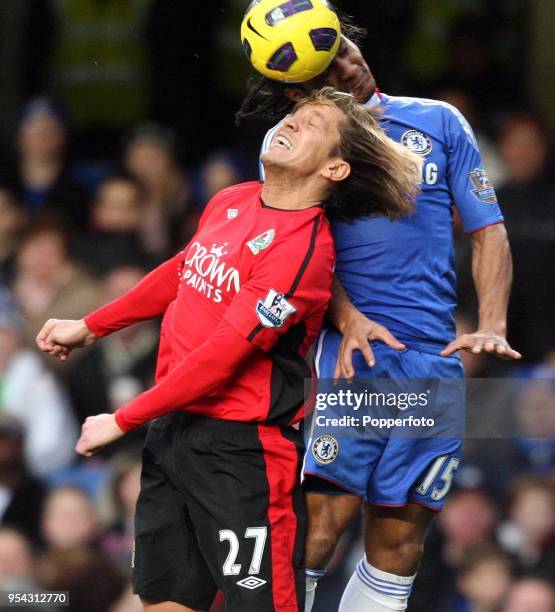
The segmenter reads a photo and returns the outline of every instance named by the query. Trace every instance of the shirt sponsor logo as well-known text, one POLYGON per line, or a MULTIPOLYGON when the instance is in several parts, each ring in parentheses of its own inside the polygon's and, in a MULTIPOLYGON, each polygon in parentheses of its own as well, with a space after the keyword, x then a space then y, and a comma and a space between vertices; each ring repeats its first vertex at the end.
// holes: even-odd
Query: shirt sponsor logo
POLYGON ((336 439, 332 435, 319 435, 314 441, 312 445, 312 452, 315 459, 318 463, 326 465, 332 463, 338 455, 339 451, 339 445, 336 439))
POLYGON ((284 294, 271 288, 264 301, 258 300, 256 310, 258 318, 264 327, 273 328, 278 328, 282 326, 290 315, 296 312, 296 308, 286 300, 284 294))
POLYGON ((190 245, 183 263, 182 278, 186 285, 192 287, 216 303, 222 302, 224 292, 229 294, 236 293, 240 290, 240 275, 238 270, 222 259, 227 253, 225 249, 228 243, 219 244, 212 244, 210 249, 195 241, 190 245))
POLYGON ((231 209, 227 209, 227 220, 234 219, 238 216, 238 209, 234 208, 229 208, 231 209))
POLYGON ((495 190, 489 181, 486 171, 478 168, 469 173, 469 177, 474 187, 471 191, 475 198, 484 203, 496 203, 497 201, 495 190))
POLYGON ((258 236, 248 242, 247 241, 247 245, 254 255, 256 255, 262 250, 267 248, 273 242, 275 235, 275 229, 270 229, 258 236))
POLYGON ((431 138, 427 135, 417 130, 409 130, 403 133, 401 137, 401 143, 410 150, 417 154, 424 156, 428 154, 432 151, 433 146, 431 138))

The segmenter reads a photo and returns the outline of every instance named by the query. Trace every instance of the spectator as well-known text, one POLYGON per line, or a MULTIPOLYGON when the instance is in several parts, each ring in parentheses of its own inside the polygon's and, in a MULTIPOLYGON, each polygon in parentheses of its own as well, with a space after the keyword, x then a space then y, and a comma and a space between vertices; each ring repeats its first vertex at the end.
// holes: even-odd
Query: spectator
POLYGON ((34 559, 31 544, 27 538, 20 532, 14 529, 8 528, 0 528, 0 584, 4 586, 9 579, 20 578, 32 580, 34 576, 34 559))
POLYGON ((233 157, 232 153, 227 151, 217 151, 208 157, 202 165, 200 169, 200 184, 197 189, 196 199, 199 203, 206 204, 217 192, 234 184, 240 183, 243 179, 241 167, 233 157))
MULTIPOLYGON (((113 411, 152 385, 158 344, 158 334, 154 322, 146 322, 141 324, 131 326, 106 338, 105 342, 95 344, 91 349, 75 357, 75 361, 69 364, 68 380, 70 395, 80 423, 89 416, 97 414, 100 406, 113 411)), ((112 301, 120 297, 131 289, 144 275, 144 269, 132 266, 124 266, 113 269, 107 276, 104 283, 103 301, 112 301)), ((136 433, 105 451, 112 453, 126 445, 142 444, 145 428, 139 428, 136 433)))
POLYGON ((525 578, 514 583, 510 589, 505 604, 502 608, 502 612, 553 612, 555 609, 555 590, 553 586, 547 582, 536 578, 525 578))
POLYGON ((17 134, 17 161, 9 176, 17 181, 19 193, 30 214, 35 215, 46 212, 55 214, 59 222, 66 224, 74 230, 83 226, 87 217, 87 203, 88 195, 72 177, 68 167, 67 152, 67 143, 69 130, 68 119, 62 108, 49 98, 35 98, 24 107, 17 134))
POLYGON ((497 519, 497 509, 484 491, 477 489, 453 491, 443 511, 438 517, 439 525, 444 537, 443 554, 444 560, 453 567, 457 566, 463 559, 465 554, 472 546, 491 539, 497 519))
POLYGON ((445 82, 437 92, 434 98, 441 100, 457 108, 467 120, 472 128, 478 144, 482 159, 483 167, 487 170, 488 176, 491 182, 498 190, 506 180, 506 171, 503 160, 501 158, 496 145, 480 124, 477 111, 477 99, 473 97, 469 91, 456 83, 445 82))
POLYGON ((69 256, 66 234, 54 223, 40 223, 29 228, 22 240, 16 258, 16 274, 13 285, 14 295, 19 303, 27 323, 27 339, 34 344, 34 338, 46 320, 53 317, 75 319, 81 318, 84 314, 99 304, 99 287, 69 256))
POLYGON ((519 370, 519 379, 507 379, 507 374, 491 368, 492 362, 485 356, 461 355, 469 376, 479 376, 480 380, 467 380, 468 401, 467 406, 467 437, 464 444, 463 461, 456 477, 456 484, 467 486, 480 486, 499 499, 505 499, 514 477, 527 472, 539 475, 549 476, 555 468, 555 390, 553 366, 543 365, 519 370))
POLYGON ((67 551, 92 548, 96 547, 100 533, 100 527, 96 511, 92 500, 86 492, 77 486, 61 486, 50 491, 45 501, 41 524, 41 532, 48 551, 67 551))
POLYGON ((96 551, 88 549, 55 550, 48 553, 38 562, 37 574, 42 586, 49 591, 70 591, 69 606, 62 608, 68 612, 112 612, 126 592, 128 585, 124 576, 101 554, 96 551))
POLYGON ((25 222, 26 218, 23 208, 17 199, 14 192, 9 188, 4 186, 0 186, 0 279, 5 283, 11 282, 14 272, 15 258, 15 254, 20 234, 25 222))
POLYGON ((555 297, 555 267, 549 266, 543 267, 539 276, 538 262, 555 262, 555 183, 549 171, 549 145, 547 130, 536 117, 529 115, 512 115, 502 128, 499 144, 500 152, 508 170, 507 184, 498 191, 499 200, 502 204, 508 233, 510 237, 514 263, 514 283, 509 312, 508 326, 511 341, 523 355, 524 360, 533 363, 540 362, 555 345, 555 311, 552 307, 555 297))
POLYGON ((77 242, 76 249, 76 256, 95 276, 100 276, 118 265, 131 262, 136 262, 142 265, 149 265, 149 259, 141 243, 140 231, 144 209, 144 194, 136 180, 123 176, 109 178, 100 185, 92 205, 91 216, 92 231, 77 242))
MULTIPOLYGON (((7 528, 0 528, 0 590, 4 592, 34 592, 42 590, 35 580, 35 561, 30 541, 18 530, 7 528)), ((40 612, 40 607, 24 607, 27 612, 40 612)), ((0 606, 1 612, 13 610, 13 606, 0 606)))
POLYGON ((540 474, 548 475, 553 473, 555 469, 555 367, 539 365, 527 373, 529 377, 524 383, 517 394, 514 408, 517 427, 515 445, 521 457, 525 469, 540 474))
POLYGON ((44 488, 40 481, 29 475, 25 465, 23 450, 24 446, 24 431, 19 421, 7 415, 0 415, 0 526, 13 528, 19 530, 34 543, 39 543, 39 523, 44 495, 44 488))
POLYGON ((73 448, 77 438, 77 427, 64 392, 38 354, 21 346, 22 321, 17 314, 6 290, 0 291, 0 384, 2 391, 0 398, 0 411, 18 419, 24 430, 24 453, 26 463, 31 473, 37 476, 44 476, 54 470, 68 466, 74 458, 73 448))
POLYGON ((548 176, 549 143, 547 131, 537 116, 524 113, 517 113, 509 116, 501 127, 499 142, 499 150, 507 169, 509 182, 513 185, 523 185, 527 183, 546 182, 551 184, 552 178, 548 176))
POLYGON ((143 243, 149 253, 158 257, 164 257, 176 243, 180 249, 196 229, 199 212, 191 206, 189 182, 184 172, 178 165, 176 154, 177 140, 172 130, 156 124, 145 124, 140 126, 129 135, 125 145, 123 163, 125 168, 144 188, 146 195, 146 202, 141 230, 143 243))
POLYGON ((459 593, 448 608, 450 612, 493 612, 497 611, 506 593, 511 581, 511 570, 509 558, 497 548, 487 543, 471 549, 467 552, 457 570, 457 585, 459 593))
POLYGON ((471 549, 493 540, 494 532, 497 521, 498 511, 490 498, 482 489, 462 489, 451 492, 444 509, 438 516, 437 523, 430 531, 426 544, 426 552, 421 565, 411 600, 411 604, 416 611, 437 612, 446 612, 445 606, 455 589, 455 571, 463 563, 471 549))
POLYGON ((499 530, 499 539, 505 550, 514 556, 520 573, 534 572, 555 581, 555 489, 549 481, 531 476, 523 476, 514 482, 508 510, 508 520, 502 524, 499 530))

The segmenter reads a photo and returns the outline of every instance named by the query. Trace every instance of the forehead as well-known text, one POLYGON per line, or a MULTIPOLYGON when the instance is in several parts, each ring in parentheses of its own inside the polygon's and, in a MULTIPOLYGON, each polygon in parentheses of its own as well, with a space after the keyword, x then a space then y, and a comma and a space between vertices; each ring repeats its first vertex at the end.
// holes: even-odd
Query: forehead
POLYGON ((338 108, 335 104, 322 102, 307 102, 294 111, 294 114, 299 117, 307 117, 320 124, 324 128, 339 125, 345 118, 343 111, 338 108))
POLYGON ((42 111, 33 114, 23 121, 21 125, 21 129, 25 130, 30 129, 41 127, 53 127, 63 129, 63 126, 55 115, 46 111, 42 111))

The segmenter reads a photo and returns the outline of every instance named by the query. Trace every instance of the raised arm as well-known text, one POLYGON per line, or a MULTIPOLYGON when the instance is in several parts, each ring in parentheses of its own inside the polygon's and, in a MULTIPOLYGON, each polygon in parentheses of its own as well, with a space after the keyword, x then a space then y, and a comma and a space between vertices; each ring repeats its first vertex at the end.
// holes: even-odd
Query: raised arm
POLYGON ((458 350, 466 350, 476 354, 486 352, 508 359, 521 359, 521 354, 511 348, 506 339, 507 327, 507 310, 512 281, 512 259, 504 223, 498 223, 471 233, 472 257, 472 271, 479 304, 479 315, 478 330, 472 334, 461 335, 448 345, 442 352, 442 356, 448 356, 458 350))
POLYGON ((79 453, 89 457, 98 448, 115 440, 144 423, 163 415, 185 407, 211 394, 231 379, 233 375, 247 358, 259 349, 228 323, 224 321, 208 339, 192 352, 158 384, 137 397, 113 414, 103 414, 88 418, 83 427, 81 436, 75 449, 79 453))
POLYGON ((176 296, 179 285, 179 273, 183 254, 179 253, 149 273, 132 289, 122 297, 100 308, 81 320, 63 320, 51 319, 47 321, 38 334, 36 340, 39 349, 63 360, 67 358, 72 349, 91 345, 99 338, 138 322, 161 316, 176 296))

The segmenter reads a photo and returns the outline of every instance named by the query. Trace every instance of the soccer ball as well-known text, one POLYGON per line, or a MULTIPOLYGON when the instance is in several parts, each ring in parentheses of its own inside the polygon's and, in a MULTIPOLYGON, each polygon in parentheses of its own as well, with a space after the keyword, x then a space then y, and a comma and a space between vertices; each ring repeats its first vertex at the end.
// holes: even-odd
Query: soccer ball
POLYGON ((244 53, 257 71, 271 79, 292 83, 307 81, 322 73, 331 63, 340 45, 340 23, 337 15, 327 0, 253 0, 247 10, 241 26, 241 36, 244 53))

